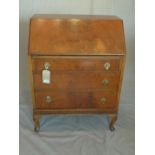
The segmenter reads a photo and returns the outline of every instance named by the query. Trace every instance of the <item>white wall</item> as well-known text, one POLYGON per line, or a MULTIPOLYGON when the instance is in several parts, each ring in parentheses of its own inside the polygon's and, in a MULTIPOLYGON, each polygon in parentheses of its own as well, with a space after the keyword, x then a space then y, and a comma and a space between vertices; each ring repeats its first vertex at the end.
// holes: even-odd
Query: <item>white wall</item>
POLYGON ((20 69, 20 82, 19 80, 20 88, 20 103, 32 104, 31 103, 31 93, 29 81, 28 70, 27 50, 28 44, 28 38, 29 20, 32 15, 37 13, 41 14, 43 13, 52 14, 93 14, 112 15, 116 15, 120 17, 124 20, 124 24, 126 40, 127 54, 127 63, 125 71, 125 77, 123 83, 123 85, 121 101, 123 104, 134 104, 134 32, 134 0, 19 0, 20 6, 20 43, 19 51, 20 57, 19 63, 20 69))

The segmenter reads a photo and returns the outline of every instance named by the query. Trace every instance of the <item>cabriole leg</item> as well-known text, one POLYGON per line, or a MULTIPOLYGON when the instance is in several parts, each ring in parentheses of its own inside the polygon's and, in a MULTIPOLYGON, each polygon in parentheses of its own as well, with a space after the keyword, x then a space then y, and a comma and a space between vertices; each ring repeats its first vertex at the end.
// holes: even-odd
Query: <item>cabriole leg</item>
POLYGON ((35 115, 34 113, 33 117, 34 125, 34 131, 37 132, 40 130, 40 115, 35 115))
POLYGON ((110 114, 109 117, 109 121, 110 119, 109 124, 109 129, 112 131, 116 130, 115 129, 114 125, 117 120, 117 114, 110 114))

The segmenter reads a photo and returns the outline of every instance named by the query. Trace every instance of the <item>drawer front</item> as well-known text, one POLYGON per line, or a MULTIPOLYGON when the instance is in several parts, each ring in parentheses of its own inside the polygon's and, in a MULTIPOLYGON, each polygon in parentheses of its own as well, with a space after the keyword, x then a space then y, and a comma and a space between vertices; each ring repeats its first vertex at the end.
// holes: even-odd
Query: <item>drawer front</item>
POLYGON ((63 93, 51 92, 37 92, 35 93, 36 107, 38 109, 86 109, 91 109, 91 108, 95 109, 99 109, 103 108, 106 109, 111 108, 115 108, 116 106, 116 100, 117 96, 115 92, 109 91, 98 91, 94 92, 67 92, 63 93))
POLYGON ((52 71, 54 72, 51 72, 51 83, 49 84, 44 84, 42 81, 42 74, 40 73, 34 74, 34 86, 36 91, 48 91, 46 90, 55 91, 65 91, 69 90, 74 91, 78 91, 82 90, 84 91, 88 90, 88 91, 92 90, 103 89, 109 90, 109 89, 113 90, 117 90, 119 81, 119 73, 113 74, 106 74, 103 72, 95 72, 97 71, 91 72, 93 71, 87 72, 89 71, 83 72, 76 72, 72 71, 68 72, 52 71))
POLYGON ((79 58, 74 57, 68 58, 59 58, 51 57, 53 58, 48 57, 50 58, 34 58, 33 61, 33 71, 34 73, 38 73, 42 72, 42 70, 46 67, 44 67, 47 62, 49 65, 49 70, 53 71, 57 70, 58 71, 95 71, 93 70, 98 71, 106 72, 119 71, 120 69, 120 61, 119 57, 114 58, 102 57, 98 58, 92 57, 87 58, 83 57, 77 57, 79 58))

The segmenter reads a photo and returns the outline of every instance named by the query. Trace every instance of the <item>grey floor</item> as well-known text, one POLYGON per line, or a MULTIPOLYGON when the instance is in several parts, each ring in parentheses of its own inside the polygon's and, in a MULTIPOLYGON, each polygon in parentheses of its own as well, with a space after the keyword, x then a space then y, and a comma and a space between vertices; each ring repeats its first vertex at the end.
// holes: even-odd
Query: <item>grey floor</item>
POLYGON ((106 115, 60 115, 44 116, 41 121, 41 129, 39 133, 33 132, 33 128, 32 113, 31 106, 21 104, 20 107, 20 155, 134 155, 134 105, 130 104, 124 104, 120 105, 119 115, 118 120, 116 124, 116 128, 115 132, 110 132, 108 129, 108 124, 106 115))

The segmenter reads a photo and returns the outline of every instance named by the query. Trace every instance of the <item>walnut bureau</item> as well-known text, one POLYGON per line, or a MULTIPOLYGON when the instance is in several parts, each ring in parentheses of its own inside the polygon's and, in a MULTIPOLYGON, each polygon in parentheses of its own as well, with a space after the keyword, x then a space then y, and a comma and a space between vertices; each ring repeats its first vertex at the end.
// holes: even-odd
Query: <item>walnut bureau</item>
POLYGON ((109 117, 109 128, 112 132, 114 129, 114 125, 117 119, 117 115, 119 106, 119 101, 122 83, 126 52, 125 45, 125 41, 123 25, 123 21, 119 18, 114 16, 88 15, 35 15, 30 19, 29 38, 29 46, 28 50, 31 81, 32 87, 33 109, 34 130, 39 132, 40 126, 40 119, 41 115, 50 114, 69 114, 100 113, 106 113, 109 117))

